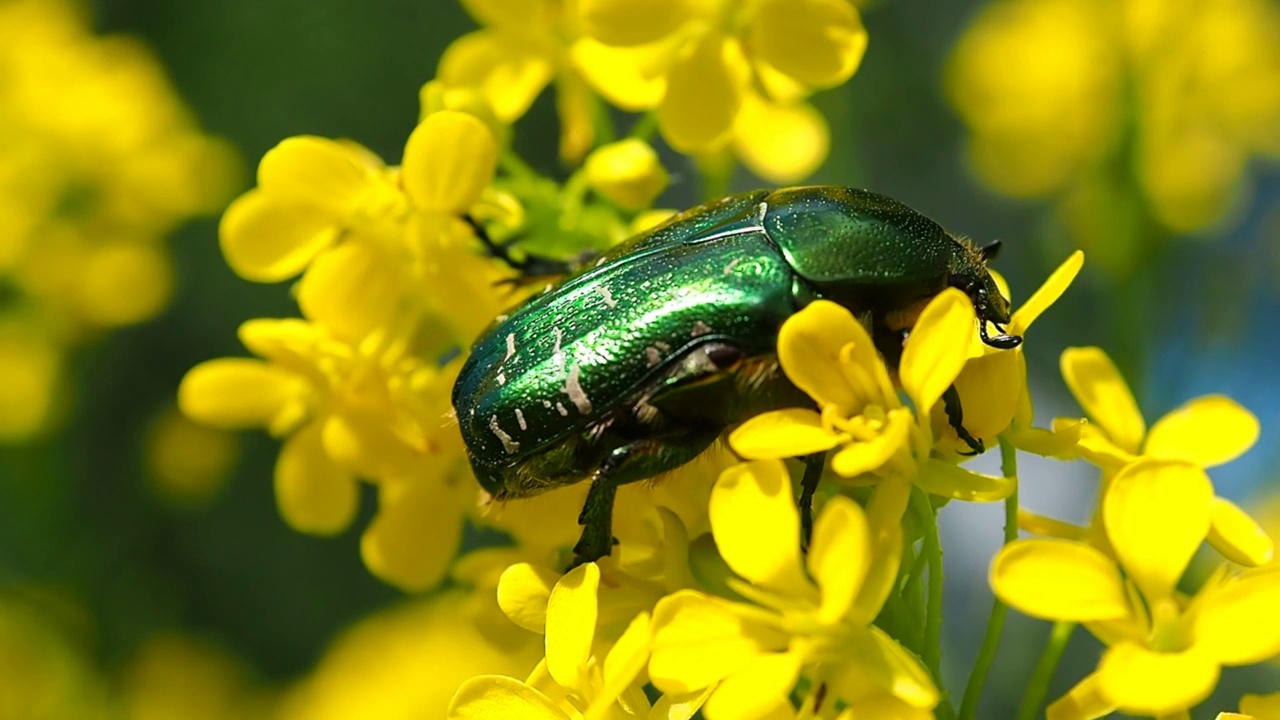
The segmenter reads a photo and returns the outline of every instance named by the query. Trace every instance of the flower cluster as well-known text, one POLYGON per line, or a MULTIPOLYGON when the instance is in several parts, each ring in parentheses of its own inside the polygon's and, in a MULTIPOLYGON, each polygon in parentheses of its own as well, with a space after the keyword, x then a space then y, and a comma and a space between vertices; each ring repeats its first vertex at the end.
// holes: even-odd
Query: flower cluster
MULTIPOLYGON (((454 418, 450 392, 473 339, 527 296, 533 270, 561 270, 668 215, 650 208, 670 178, 649 141, 657 133, 712 180, 735 157, 770 180, 800 178, 825 156, 825 128, 805 97, 854 73, 866 41, 856 12, 846 0, 683 2, 464 0, 482 28, 455 41, 421 94, 422 115, 395 166, 349 140, 287 138, 260 161, 257 186, 232 203, 219 227, 223 253, 235 272, 253 282, 293 281, 301 318, 249 320, 239 336, 256 358, 217 358, 191 369, 179 388, 179 406, 191 418, 226 428, 260 427, 285 441, 275 468, 275 493, 283 519, 304 533, 337 534, 354 522, 361 480, 376 487, 379 507, 360 544, 370 571, 401 588, 419 591, 452 580, 437 613, 404 614, 353 633, 292 699, 300 717, 325 717, 344 678, 389 660, 376 656, 396 627, 429 627, 493 661, 490 670, 450 687, 449 718, 858 718, 949 718, 957 714, 941 673, 942 557, 936 514, 948 502, 1005 502, 1009 526, 991 581, 1000 600, 1036 616, 1083 622, 1110 646, 1097 672, 1051 708, 1056 718, 1094 717, 1113 708, 1169 715, 1204 699, 1221 666, 1254 663, 1280 651, 1266 608, 1280 575, 1261 570, 1219 571, 1192 597, 1176 590, 1192 553, 1205 539, 1238 565, 1269 560, 1272 543, 1239 508, 1215 496, 1203 468, 1243 453, 1257 433, 1251 414, 1222 397, 1196 401, 1145 433, 1134 402, 1098 350, 1073 350, 1064 358, 1064 375, 1089 415, 1037 427, 1022 347, 998 351, 984 344, 972 299, 956 288, 940 292, 921 308, 895 368, 886 365, 863 322, 842 306, 818 299, 793 315, 779 330, 777 365, 813 408, 768 411, 734 429, 727 442, 655 483, 619 487, 609 556, 567 570, 587 483, 502 503, 479 493, 454 418), (1094 523, 1080 528, 1018 510, 1018 452, 1093 463, 1105 478, 1094 523), (513 124, 552 83, 561 119, 561 156, 572 169, 562 181, 540 175, 512 151, 513 124), (969 446, 1000 446, 1005 470, 997 477, 961 467, 969 446), (461 546, 466 524, 504 532, 509 543, 481 548, 461 546), (605 104, 640 115, 621 139, 605 104), (1017 521, 1029 531, 1054 538, 1017 540, 1017 521), (955 396, 969 437, 956 433, 955 396)), ((1010 316, 1007 331, 1020 337, 1067 290, 1084 262, 1076 252, 1010 316)), ((971 718, 991 660, 985 655, 971 676, 959 713, 971 718)), ((452 682, 470 664, 459 663, 440 672, 452 682)))
POLYGON ((970 130, 969 156, 977 176, 995 190, 1017 197, 1053 197, 1073 237, 1105 269, 1122 273, 1132 269, 1159 236, 1200 230, 1222 218, 1238 195, 1251 156, 1275 157, 1280 151, 1280 98, 1273 90, 1280 81, 1280 9, 1265 0, 1233 0, 1195 4, 1094 0, 1005 0, 987 5, 959 42, 953 56, 948 79, 949 97, 970 130))
POLYGON ((0 4, 0 203, 0 359, 0 443, 29 440, 55 422, 67 380, 63 368, 68 352, 105 332, 152 318, 167 304, 174 280, 164 240, 176 227, 193 216, 215 213, 235 188, 238 157, 229 145, 200 131, 170 85, 157 59, 135 39, 123 36, 95 37, 77 4, 53 0, 16 0, 0 4))

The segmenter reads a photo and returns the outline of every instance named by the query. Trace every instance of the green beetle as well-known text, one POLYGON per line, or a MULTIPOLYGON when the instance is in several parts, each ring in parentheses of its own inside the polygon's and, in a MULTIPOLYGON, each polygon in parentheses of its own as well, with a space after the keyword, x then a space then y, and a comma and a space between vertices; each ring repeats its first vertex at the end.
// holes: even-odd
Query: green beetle
MULTIPOLYGON (((575 565, 610 554, 612 505, 617 486, 662 474, 693 460, 731 426, 768 409, 813 405, 779 370, 775 346, 779 328, 787 318, 814 299, 825 298, 845 306, 866 325, 885 360, 896 367, 907 334, 926 302, 947 287, 958 287, 973 299, 984 342, 998 348, 1014 348, 1022 339, 1003 332, 1010 308, 985 267, 999 244, 980 248, 893 199, 863 190, 822 186, 744 193, 693 208, 609 251, 591 266, 569 276, 491 327, 476 341, 454 387, 452 401, 478 482, 495 499, 521 498, 589 478, 592 483, 579 522, 585 527, 575 551, 575 565)), ((976 453, 984 448, 963 429, 959 400, 952 387, 945 399, 950 422, 976 453)), ((813 458, 806 474, 802 507, 806 531, 810 525, 809 497, 821 471, 821 458, 813 458)))

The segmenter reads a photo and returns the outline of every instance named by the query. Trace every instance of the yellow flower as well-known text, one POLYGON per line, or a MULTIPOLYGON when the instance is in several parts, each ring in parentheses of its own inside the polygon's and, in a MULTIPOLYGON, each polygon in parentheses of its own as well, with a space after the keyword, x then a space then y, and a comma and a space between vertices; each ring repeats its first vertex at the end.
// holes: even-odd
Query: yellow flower
POLYGON ((625 210, 637 211, 648 208, 667 185, 668 177, 655 152, 649 144, 639 139, 627 139, 597 148, 587 157, 584 167, 589 182, 593 190, 625 210))
POLYGON ((1087 543, 1057 539, 1018 540, 1003 548, 992 563, 991 584, 998 598, 1028 615, 1054 620, 1083 622, 1108 647, 1095 671, 1049 709, 1049 718, 1093 718, 1117 709, 1130 713, 1162 716, 1182 711, 1206 697, 1216 684, 1221 666, 1253 664, 1280 653, 1280 620, 1272 610, 1280 600, 1280 572, 1268 566, 1234 574, 1219 571, 1189 600, 1174 591, 1191 558, 1210 531, 1213 489, 1203 469, 1184 461, 1143 458, 1123 468, 1111 482, 1102 507, 1102 519, 1115 559, 1087 543))
MULTIPOLYGON (((1107 355, 1097 347, 1068 348, 1060 358, 1064 380, 1092 422, 1080 429, 1077 451, 1104 470, 1103 496, 1107 493, 1107 480, 1113 473, 1138 458, 1185 461, 1204 469, 1231 461, 1249 449, 1258 438, 1259 424, 1250 412, 1225 396, 1213 395, 1194 399, 1163 417, 1148 431, 1131 391, 1107 355)), ((1257 565, 1270 561, 1274 545, 1263 529, 1235 504, 1222 497, 1212 498, 1210 544, 1227 558, 1244 565, 1257 565)), ((1020 525, 1033 532, 1083 539, 1098 532, 1097 522, 1091 532, 1020 510, 1020 525)))
POLYGON ((235 435, 193 421, 174 409, 169 409, 157 420, 149 431, 147 442, 148 477, 154 490, 165 500, 179 507, 199 506, 207 503, 221 491, 239 456, 239 445, 235 435))
POLYGON ((1268 720, 1272 718, 1280 717, 1280 692, 1267 695, 1260 695, 1252 694, 1243 696, 1240 703, 1240 709, 1243 716, 1256 718, 1258 720, 1268 720))
POLYGON ((278 436, 288 436, 275 467, 275 491, 281 514, 290 525, 304 532, 331 534, 343 531, 352 522, 357 504, 356 476, 379 482, 380 511, 361 542, 365 560, 377 575, 404 587, 423 588, 439 580, 456 549, 471 479, 457 434, 442 426, 448 410, 453 373, 426 365, 395 347, 383 348, 374 337, 356 347, 337 339, 320 327, 300 320, 253 320, 241 327, 241 342, 266 360, 226 358, 207 361, 190 370, 179 388, 179 408, 195 420, 226 429, 261 427, 278 436))
MULTIPOLYGON (((1058 435, 1031 428, 1033 407, 1026 381, 1026 364, 1023 344, 1011 350, 997 350, 981 343, 970 345, 976 352, 954 381, 963 410, 965 428, 975 437, 983 439, 990 445, 996 436, 1011 429, 1014 443, 1025 449, 1053 455, 1076 437, 1073 426, 1058 435)), ((1077 251, 1062 263, 1011 317, 1007 334, 1025 338, 1027 331, 1038 317, 1058 300, 1071 284, 1083 265, 1083 253, 1077 251)), ((962 451, 967 447, 950 427, 942 408, 934 407, 932 425, 942 447, 953 452, 962 451)))
MULTIPOLYGON (((866 475, 912 479, 930 493, 966 500, 991 501, 1007 497, 1014 487, 1011 480, 977 474, 931 456, 934 437, 925 411, 919 421, 899 400, 887 370, 865 328, 845 309, 828 301, 816 301, 789 319, 778 334, 778 357, 787 378, 816 401, 820 410, 792 409, 765 413, 749 420, 730 435, 730 444, 745 458, 775 458, 794 457, 835 449, 830 468, 843 477, 866 475)), ((973 306, 962 292, 951 288, 935 297, 922 313, 905 347, 899 370, 902 386, 917 408, 932 409, 967 360, 976 322, 973 306)))
POLYGON ((246 668, 234 658, 214 646, 187 637, 166 634, 148 638, 124 670, 120 685, 122 717, 128 720, 162 720, 179 716, 196 720, 268 719, 272 706, 268 694, 254 687, 246 668))
POLYGON ((667 693, 687 695, 711 689, 704 711, 709 719, 770 717, 790 711, 788 697, 802 673, 809 677, 812 690, 845 702, 856 715, 867 706, 883 707, 886 697, 909 708, 930 711, 940 697, 919 661, 872 623, 895 583, 901 551, 900 512, 889 503, 872 499, 870 516, 849 498, 835 497, 818 518, 807 562, 802 561, 799 542, 800 524, 788 476, 780 461, 758 461, 729 468, 712 491, 710 510, 713 536, 726 564, 742 579, 729 578, 730 589, 755 603, 751 605, 710 596, 695 590, 681 590, 663 599, 655 608, 649 676, 655 686, 667 693))
POLYGON ((1103 269, 1118 273, 1130 272, 1142 258, 1153 223, 1181 235, 1207 227, 1224 216, 1245 180, 1250 156, 1280 153, 1280 95, 1273 91, 1280 79, 1280 11, 1267 0, 1226 0, 1210 3, 1168 3, 1143 0, 1004 0, 987 5, 955 47, 947 78, 948 95, 970 131, 968 150, 973 169, 982 181, 1001 192, 1020 197, 1057 196, 1059 213, 1077 241, 1103 269))
POLYGON ((810 173, 825 156, 829 140, 825 122, 803 99, 809 92, 842 84, 856 71, 868 42, 856 8, 842 0, 754 0, 745 3, 722 1, 699 3, 668 1, 639 5, 621 0, 587 0, 578 5, 585 37, 573 47, 578 65, 601 94, 626 110, 656 108, 660 129, 671 146, 685 153, 710 153, 730 144, 754 172, 774 182, 792 182, 810 173))
POLYGON ((452 589, 425 599, 406 602, 370 615, 341 633, 309 674, 287 691, 280 705, 279 720, 343 720, 360 716, 385 720, 415 720, 444 717, 452 697, 467 678, 482 673, 500 673, 523 677, 536 665, 541 652, 539 639, 505 623, 493 604, 491 595, 483 596, 452 589))

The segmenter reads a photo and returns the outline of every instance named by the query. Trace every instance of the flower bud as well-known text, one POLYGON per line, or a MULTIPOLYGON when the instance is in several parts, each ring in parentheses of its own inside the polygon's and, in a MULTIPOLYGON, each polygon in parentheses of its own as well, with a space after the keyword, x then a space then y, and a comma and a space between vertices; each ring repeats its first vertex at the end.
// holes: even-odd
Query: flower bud
POLYGON ((627 139, 600 147, 589 155, 585 164, 588 180, 593 190, 624 209, 634 211, 648 207, 666 187, 668 176, 652 147, 640 139, 627 139))

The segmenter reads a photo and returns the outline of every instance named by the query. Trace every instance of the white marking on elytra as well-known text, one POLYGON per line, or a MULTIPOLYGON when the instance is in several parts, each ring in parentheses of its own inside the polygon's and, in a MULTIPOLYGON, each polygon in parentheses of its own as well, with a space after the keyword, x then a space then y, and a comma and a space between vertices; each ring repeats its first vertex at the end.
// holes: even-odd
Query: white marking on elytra
POLYGON ((557 410, 561 416, 568 416, 568 410, 564 407, 562 403, 556 401, 555 406, 557 410))
POLYGON ((513 454, 518 451, 520 443, 516 441, 499 426, 497 415, 492 415, 488 424, 490 429, 501 442, 505 451, 509 454, 513 454))
POLYGON ((523 413, 521 409, 517 408, 514 412, 519 426, 522 431, 527 430, 527 424, 523 413))
POLYGON ((553 361, 558 367, 563 367, 565 362, 565 357, 562 349, 563 331, 559 328, 553 328, 553 334, 554 338, 553 361))
POLYGON ((507 349, 504 361, 509 360, 514 356, 516 352, 515 337, 514 333, 509 333, 506 337, 506 341, 507 349))
POLYGON ((767 213, 768 207, 767 202, 761 202, 757 208, 758 212, 757 221, 758 224, 762 225, 767 213))
POLYGON ((506 383, 506 377, 504 373, 500 371, 497 375, 496 378, 500 386, 504 386, 506 383))
POLYGON ((565 392, 578 411, 584 415, 589 415, 592 409, 592 405, 582 388, 580 381, 580 366, 574 365, 569 372, 563 392, 565 392))
POLYGON ((495 317, 495 322, 500 323, 505 322, 509 318, 509 314, 501 314, 495 317))
POLYGON ((670 345, 666 344, 665 342, 659 341, 655 341, 654 345, 660 350, 664 352, 669 352, 671 349, 670 345))
POLYGON ((696 321, 691 331, 691 337, 698 337, 712 332, 711 328, 700 320, 696 321))
POLYGON ((611 308, 615 307, 618 303, 614 299, 609 288, 603 285, 598 285, 594 288, 601 296, 605 305, 611 308))
POLYGON ((543 399, 542 401, 541 401, 544 407, 545 408, 549 409, 552 407, 552 403, 548 400, 543 399))
POLYGON ((647 363, 650 368, 660 363, 662 359, 662 353, 655 347, 650 346, 646 348, 647 363))

